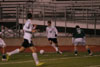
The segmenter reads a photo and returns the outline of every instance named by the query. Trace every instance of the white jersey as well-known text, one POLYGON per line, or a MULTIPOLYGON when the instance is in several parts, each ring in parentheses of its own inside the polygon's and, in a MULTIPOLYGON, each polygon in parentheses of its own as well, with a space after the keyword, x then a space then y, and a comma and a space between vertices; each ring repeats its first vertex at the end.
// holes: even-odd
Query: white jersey
POLYGON ((0 38, 0 47, 5 47, 6 45, 4 41, 0 38))
POLYGON ((31 42, 32 36, 32 34, 33 26, 31 22, 33 22, 29 19, 28 19, 25 24, 23 28, 24 32, 24 39, 26 39, 30 42, 31 42))
POLYGON ((56 36, 54 35, 58 34, 58 32, 56 28, 56 27, 51 26, 46 28, 47 38, 56 38, 56 36))

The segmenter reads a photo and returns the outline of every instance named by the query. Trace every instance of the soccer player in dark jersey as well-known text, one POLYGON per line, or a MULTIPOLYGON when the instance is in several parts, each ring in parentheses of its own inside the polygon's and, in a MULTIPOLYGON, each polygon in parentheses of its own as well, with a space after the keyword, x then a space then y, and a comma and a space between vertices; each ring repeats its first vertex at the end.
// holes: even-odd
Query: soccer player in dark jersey
POLYGON ((81 29, 79 25, 76 25, 75 29, 73 33, 72 42, 74 45, 74 50, 76 57, 78 53, 77 46, 79 44, 80 44, 86 47, 87 51, 88 51, 89 55, 92 55, 92 53, 88 46, 87 44, 86 46, 86 42, 85 37, 86 39, 84 31, 81 29))

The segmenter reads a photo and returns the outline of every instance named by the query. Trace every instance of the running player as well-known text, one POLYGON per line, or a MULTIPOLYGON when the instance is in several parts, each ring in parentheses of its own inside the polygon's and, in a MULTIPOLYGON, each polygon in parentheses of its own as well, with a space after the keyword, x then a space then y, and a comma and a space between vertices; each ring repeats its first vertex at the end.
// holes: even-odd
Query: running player
POLYGON ((56 27, 55 27, 51 25, 51 21, 48 21, 48 27, 46 29, 47 37, 50 44, 56 51, 57 53, 61 54, 63 53, 59 50, 57 38, 58 31, 57 31, 56 27))
POLYGON ((76 57, 78 53, 77 46, 79 44, 80 44, 86 47, 87 51, 88 51, 89 55, 92 55, 92 53, 88 46, 89 45, 86 45, 85 37, 85 33, 84 32, 80 27, 79 25, 76 25, 75 31, 74 31, 72 39, 72 43, 74 44, 74 50, 76 57))
POLYGON ((13 51, 7 53, 7 60, 10 58, 8 57, 14 54, 16 54, 22 52, 27 48, 28 48, 32 51, 32 55, 35 62, 36 66, 40 66, 44 64, 45 63, 40 63, 38 59, 37 53, 36 52, 36 48, 35 48, 33 43, 32 42, 32 32, 35 32, 36 24, 33 30, 32 20, 31 22, 32 16, 32 14, 30 13, 28 14, 27 15, 27 19, 28 19, 25 24, 23 28, 24 32, 24 43, 23 41, 22 45, 20 49, 19 48, 13 51))
POLYGON ((2 25, 0 28, 0 46, 2 49, 2 61, 6 61, 7 60, 6 58, 5 51, 6 53, 5 47, 6 49, 6 45, 3 39, 2 38, 2 25))

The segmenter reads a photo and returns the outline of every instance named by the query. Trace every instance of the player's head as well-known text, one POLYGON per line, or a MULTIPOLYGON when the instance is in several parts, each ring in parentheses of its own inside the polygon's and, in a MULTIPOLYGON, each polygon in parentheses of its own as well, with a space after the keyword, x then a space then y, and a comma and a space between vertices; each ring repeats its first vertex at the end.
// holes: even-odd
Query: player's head
POLYGON ((27 14, 27 19, 32 19, 32 14, 30 13, 27 14))
POLYGON ((48 26, 51 26, 51 21, 48 21, 48 26))
POLYGON ((78 26, 77 24, 75 28, 80 28, 79 24, 78 26))

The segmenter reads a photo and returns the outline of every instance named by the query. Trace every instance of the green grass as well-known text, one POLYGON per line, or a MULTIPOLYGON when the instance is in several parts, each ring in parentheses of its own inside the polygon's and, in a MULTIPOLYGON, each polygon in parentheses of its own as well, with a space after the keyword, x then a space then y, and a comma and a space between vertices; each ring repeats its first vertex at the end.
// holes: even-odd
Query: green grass
MULTIPOLYGON (((61 55, 54 53, 46 53, 43 55, 38 54, 40 61, 45 62, 45 65, 42 67, 100 67, 100 53, 98 52, 94 53, 94 56, 90 56, 86 53, 81 52, 78 56, 73 56, 75 55, 71 52, 67 52, 63 53, 63 55, 61 55)), ((11 56, 9 61, 7 62, 2 62, 0 59, 0 67, 35 67, 35 64, 33 60, 32 59, 31 53, 21 53, 19 54, 18 54, 11 56)))

